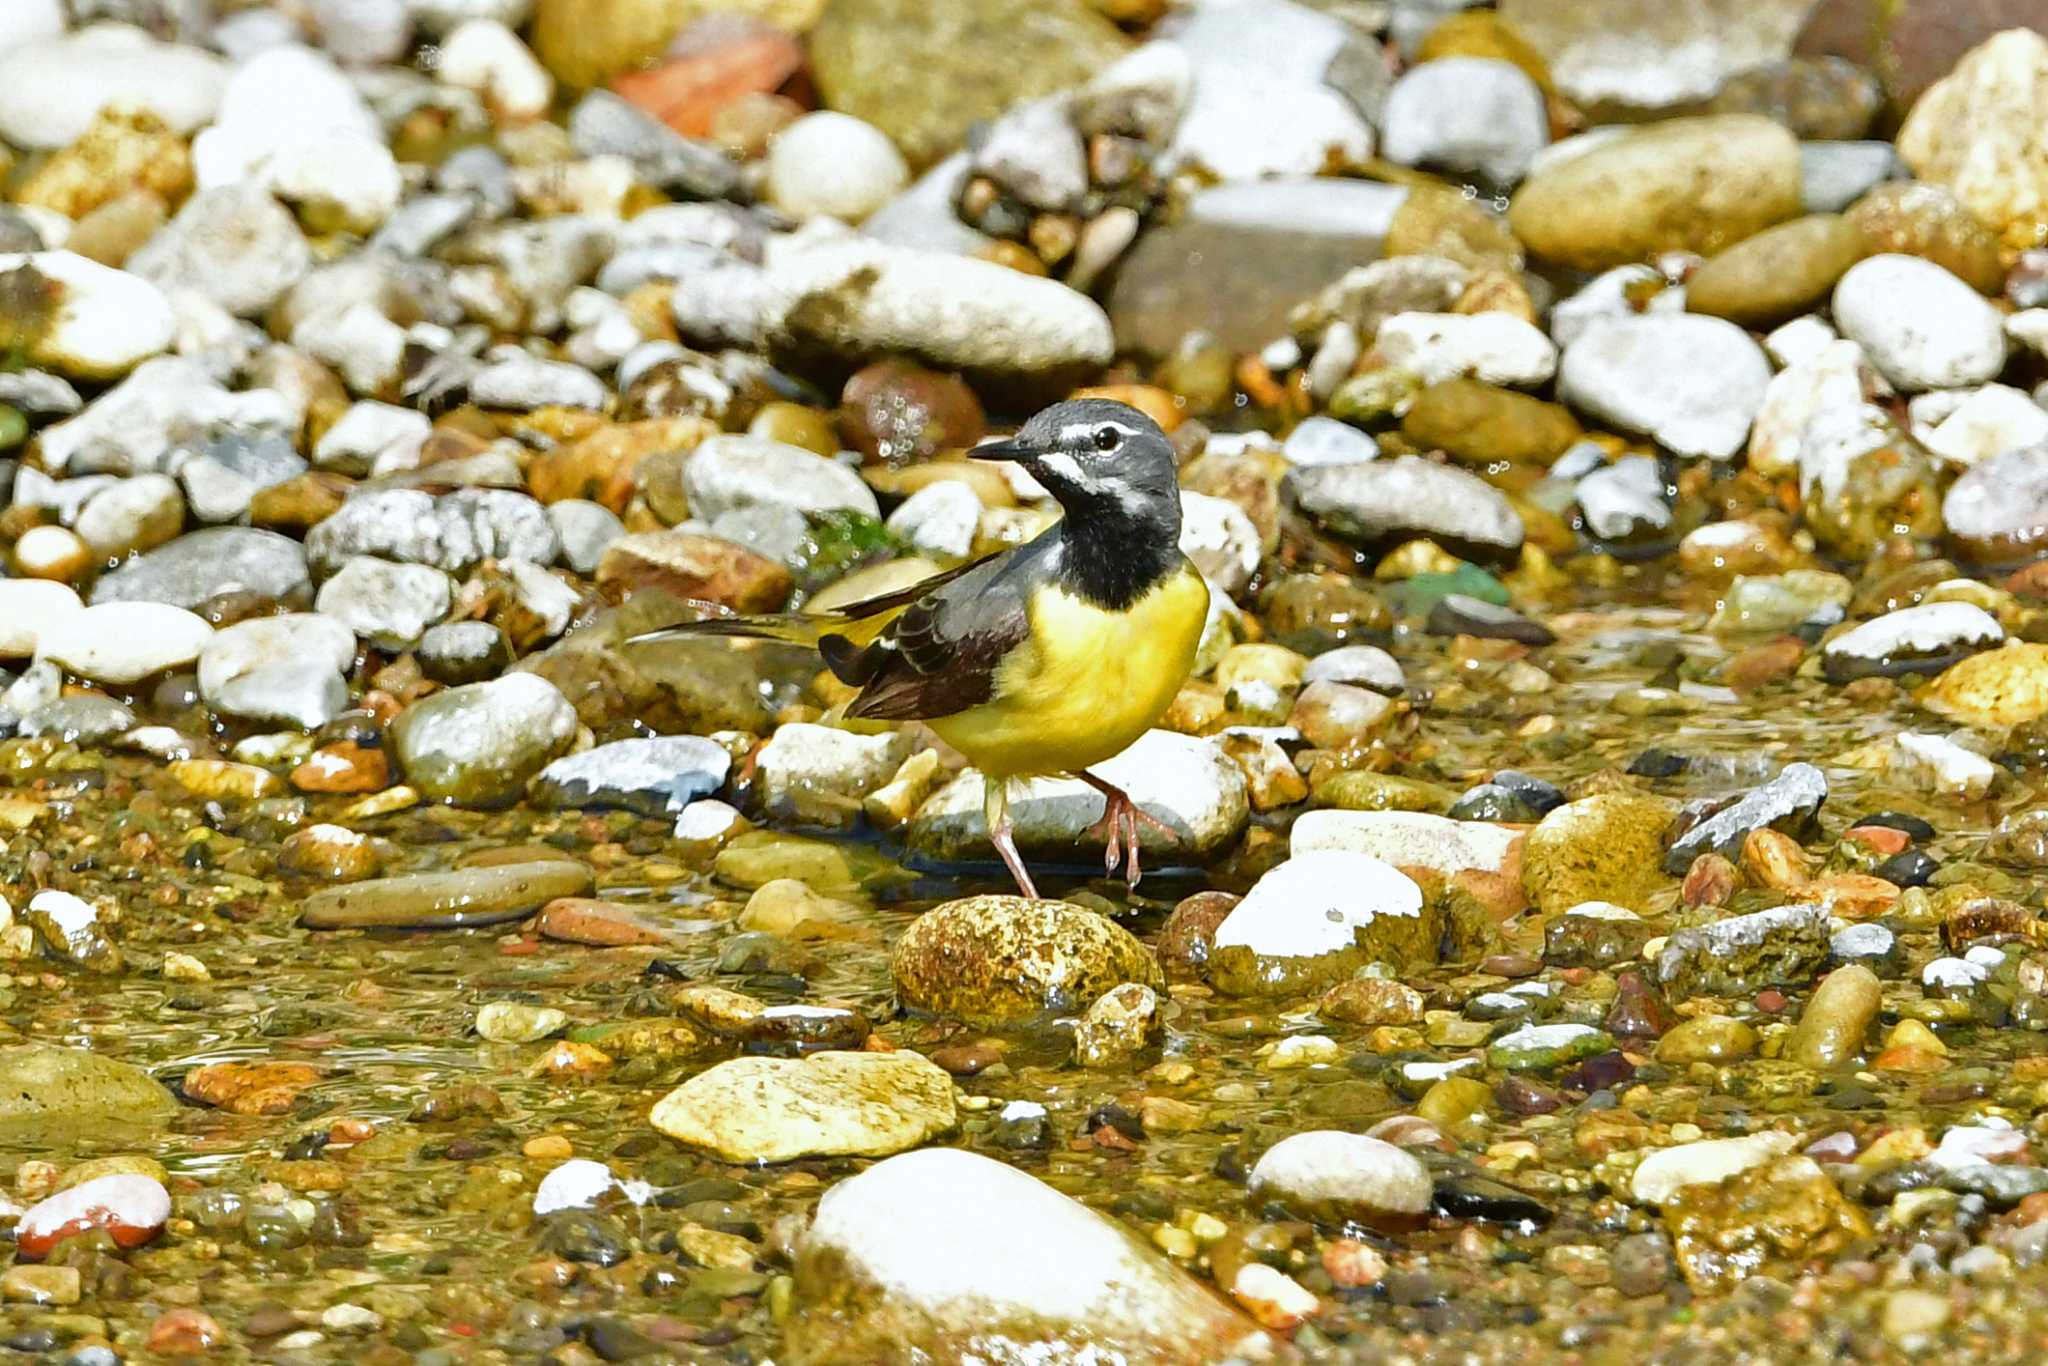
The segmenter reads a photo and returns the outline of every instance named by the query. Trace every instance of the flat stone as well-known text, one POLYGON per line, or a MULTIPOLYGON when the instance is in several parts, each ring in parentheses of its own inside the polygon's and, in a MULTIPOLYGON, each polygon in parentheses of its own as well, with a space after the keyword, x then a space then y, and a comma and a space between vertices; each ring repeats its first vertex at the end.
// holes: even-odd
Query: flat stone
POLYGON ((1306 1217, 1352 1219, 1368 1224, 1420 1219, 1430 1210, 1434 1186, 1427 1167, 1407 1150, 1374 1137, 1335 1130, 1314 1130, 1285 1137, 1262 1154, 1248 1177, 1249 1190, 1256 1199, 1277 1200, 1306 1217))
POLYGON ((1726 918, 1699 928, 1680 931, 1670 936, 1654 964, 1656 978, 1673 999, 1703 994, 1741 996, 1766 986, 1802 986, 1830 951, 1828 912, 1818 905, 1794 905, 1726 918))
POLYGON ((1523 522, 1504 496, 1490 485, 1470 473, 1410 455, 1394 459, 1292 469, 1284 486, 1306 513, 1341 536, 1367 545, 1422 535, 1496 555, 1511 554, 1522 545, 1523 522))
POLYGON ((1667 874, 1682 876, 1697 856, 1710 852, 1731 858, 1737 856, 1749 834, 1762 829, 1777 829, 1798 837, 1809 833, 1829 790, 1825 775, 1813 765, 1801 762, 1788 765, 1780 774, 1676 838, 1662 860, 1667 874))
POLYGON ((205 621, 183 609, 159 603, 117 602, 92 606, 40 633, 37 656, 95 682, 120 684, 133 683, 196 660, 215 632, 205 621))
POLYGON ((594 884, 594 875, 586 864, 565 860, 503 864, 374 880, 316 891, 302 902, 301 921, 309 928, 463 928, 525 918, 556 898, 584 896, 594 884))
POLYGON ((901 1050, 879 1053, 821 1051, 802 1059, 740 1058, 718 1063, 670 1092, 654 1105, 651 1124, 669 1137, 733 1163, 766 1163, 821 1156, 886 1156, 912 1148, 955 1127, 956 1119, 952 1077, 916 1052, 901 1050))
POLYGON ((1771 379, 1771 367, 1762 352, 1742 329, 1724 320, 1691 315, 1645 315, 1595 325, 1566 349, 1558 374, 1558 396, 1571 406, 1627 430, 1648 436, 1676 454, 1726 460, 1742 449, 1771 379))
POLYGON ((37 1043, 0 1047, 0 1129, 32 1128, 47 1142, 54 1131, 69 1130, 87 1132, 106 1126, 162 1125, 179 1109, 174 1096, 139 1067, 80 1049, 37 1043))
POLYGON ((94 584, 92 603, 149 602, 190 609, 223 594, 243 592, 284 601, 311 590, 305 555, 298 542, 273 532, 244 527, 218 527, 192 532, 133 560, 103 576, 94 584))

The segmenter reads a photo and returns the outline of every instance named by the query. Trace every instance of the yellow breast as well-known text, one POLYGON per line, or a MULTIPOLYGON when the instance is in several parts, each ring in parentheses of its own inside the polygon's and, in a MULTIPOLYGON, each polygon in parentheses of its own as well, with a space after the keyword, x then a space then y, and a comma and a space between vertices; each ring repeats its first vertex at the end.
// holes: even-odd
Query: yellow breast
POLYGON ((931 719, 930 726, 987 775, 1020 776, 1070 772, 1113 758, 1159 720, 1189 675, 1207 616, 1209 588, 1199 574, 1184 562, 1180 570, 1123 612, 1107 611, 1053 586, 1040 589, 1029 604, 1030 638, 1003 663, 992 700, 951 716, 931 719))

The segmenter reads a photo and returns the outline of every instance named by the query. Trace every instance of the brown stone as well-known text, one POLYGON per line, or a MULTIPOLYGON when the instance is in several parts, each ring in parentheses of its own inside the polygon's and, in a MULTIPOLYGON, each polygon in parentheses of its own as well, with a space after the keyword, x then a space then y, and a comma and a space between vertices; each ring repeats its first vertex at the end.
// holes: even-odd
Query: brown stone
POLYGON ((1862 235, 1868 252, 1916 255, 1940 265, 1984 294, 1996 294, 2004 287, 2005 271, 1995 234, 1948 191, 1940 186, 1916 181, 1885 182, 1871 189, 1845 211, 1844 217, 1862 235))
POLYGON ((1566 408, 1528 395, 1467 378, 1456 378, 1430 386, 1419 394, 1402 421, 1402 435, 1420 448, 1441 450, 1460 460, 1481 464, 1508 461, 1548 464, 1583 436, 1582 427, 1566 408))
POLYGON ((1754 327, 1770 326, 1808 311, 1825 299, 1841 276, 1868 252, 1864 237, 1857 225, 1839 214, 1811 215, 1769 228, 1728 248, 1702 266, 1687 283, 1687 309, 1754 327))
POLYGON ((597 947, 662 944, 669 941, 669 935, 645 920, 632 908, 618 903, 586 898, 558 898, 543 907, 533 927, 545 938, 597 947))
POLYGON ((839 413, 839 431, 851 448, 860 452, 867 461, 900 465, 926 460, 945 451, 967 448, 979 440, 985 429, 985 416, 976 393, 959 378, 902 360, 886 360, 864 367, 849 378, 843 391, 839 413))
POLYGON ((719 429, 707 419, 686 416, 650 419, 607 427, 550 451, 534 461, 527 474, 529 491, 544 504, 575 498, 600 503, 615 512, 623 512, 637 488, 637 473, 641 460, 661 452, 691 450, 719 429))
POLYGON ((388 754, 382 748, 364 748, 351 741, 341 741, 317 750, 291 773, 291 785, 301 791, 334 794, 356 794, 381 791, 391 785, 391 769, 388 754))
POLYGON ((207 1065, 187 1074, 182 1083, 183 1093, 190 1098, 241 1116, 286 1114, 300 1094, 320 1078, 319 1070, 307 1064, 259 1062, 248 1063, 230 1062, 207 1065))
POLYGON ((793 587, 793 577, 786 567, 735 543, 708 536, 670 529, 627 536, 613 543, 602 555, 597 572, 598 587, 612 601, 622 601, 645 589, 657 589, 683 599, 718 604, 743 614, 775 611, 786 602, 793 587))
POLYGON ((166 204, 175 204, 193 189, 193 168, 186 143, 155 114, 140 108, 107 107, 75 142, 55 153, 28 177, 14 196, 20 204, 48 208, 75 220, 131 191, 141 190, 154 195, 166 204))

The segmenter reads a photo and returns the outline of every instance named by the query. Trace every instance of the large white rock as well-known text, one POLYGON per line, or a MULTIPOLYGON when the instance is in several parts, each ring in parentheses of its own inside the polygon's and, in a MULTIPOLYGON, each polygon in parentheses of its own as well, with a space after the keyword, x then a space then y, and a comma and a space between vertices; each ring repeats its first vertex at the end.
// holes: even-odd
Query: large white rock
POLYGON ((809 722, 780 725, 755 756, 757 795, 765 810, 779 819, 833 826, 851 825, 860 808, 861 799, 892 779, 909 750, 909 740, 893 729, 871 736, 809 722))
POLYGON ((1422 920, 1424 899, 1419 885, 1392 864, 1364 853, 1327 849, 1296 855, 1267 872, 1217 927, 1212 943, 1216 950, 1242 946, 1265 958, 1313 958, 1354 948, 1357 932, 1384 918, 1422 920))
POLYGON ((63 0, 13 0, 9 6, 0 10, 0 52, 31 42, 59 37, 67 31, 67 19, 63 0))
MULTIPOLYGON (((1090 770, 1126 791, 1140 808, 1175 829, 1181 839, 1170 843, 1148 827, 1140 826, 1143 859, 1156 867, 1160 858, 1206 860, 1235 842, 1250 820, 1244 775, 1212 741, 1155 729, 1144 734, 1122 754, 1090 770)), ((1104 796, 1077 779, 1040 778, 1013 784, 1009 807, 1016 843, 1027 855, 1073 857, 1101 845, 1085 841, 1085 832, 1104 814, 1104 796)), ((992 852, 983 815, 984 778, 969 768, 930 798, 914 817, 905 839, 916 850, 943 859, 986 857, 992 852)))
POLYGON ((35 579, 0 579, 0 658, 27 658, 35 655, 42 633, 83 611, 83 605, 76 591, 66 584, 35 579))
POLYGON ((1030 276, 987 261, 887 245, 866 239, 800 234, 770 247, 767 276, 766 330, 779 342, 853 358, 896 350, 942 366, 1007 374, 1035 374, 1101 366, 1113 356, 1114 341, 1108 317, 1092 299, 1056 281, 1030 276))
POLYGON ((1377 331, 1376 348, 1388 364, 1417 374, 1427 385, 1466 375, 1497 386, 1534 386, 1546 382, 1557 372, 1558 348, 1536 327, 1507 313, 1490 311, 1468 315, 1441 313, 1399 313, 1385 320, 1377 331))
POLYGON ((43 630, 38 641, 38 657, 94 682, 129 684, 195 661, 214 634, 212 627, 192 612, 161 603, 121 602, 94 605, 43 630))
POLYGON ((1182 506, 1181 550, 1213 585, 1226 594, 1234 594, 1248 585, 1264 557, 1258 529, 1246 512, 1231 500, 1183 489, 1180 495, 1182 506))
POLYGON ((1748 451, 1750 466, 1773 477, 1799 474, 1811 468, 1819 452, 1830 443, 1832 434, 1849 428, 1883 432, 1884 413, 1869 401, 1869 394, 1886 386, 1868 366, 1862 347, 1853 341, 1831 340, 1771 378, 1752 427, 1748 451))
POLYGON ((1297 817, 1290 834, 1290 852, 1295 856, 1333 850, 1368 855, 1398 867, 1422 868, 1448 877, 1467 871, 1499 872, 1509 865, 1522 834, 1487 822, 1458 820, 1423 812, 1316 810, 1297 817))
POLYGON ((1597 323, 1566 349, 1558 375, 1558 393, 1565 402, 1599 419, 1649 437, 1676 454, 1726 460, 1742 449, 1772 376, 1768 360, 1743 329, 1721 319, 1692 314, 1644 315, 1597 323))
POLYGON ((1870 257, 1854 265, 1836 285, 1831 306, 1842 335, 1861 344, 1871 361, 1896 387, 1909 393, 1982 384, 1998 375, 2008 354, 2003 315, 1971 287, 1939 265, 1919 257, 1888 253, 1870 257))
POLYGON ((31 331, 27 351, 29 362, 75 376, 105 380, 124 374, 146 359, 168 350, 176 337, 176 320, 169 301, 155 285, 139 277, 67 251, 0 254, 0 274, 27 266, 60 287, 48 325, 31 331))
MULTIPOLYGON (((53 149, 71 144, 89 128, 101 109, 111 104, 148 109, 179 133, 189 133, 212 120, 228 77, 228 65, 215 55, 195 47, 157 42, 140 28, 104 22, 71 34, 21 42, 0 52, 0 139, 31 149, 53 149)), ((47 4, 47 0, 27 0, 31 7, 47 4)), ((23 0, 7 0, 10 8, 23 0)))
POLYGON ((2005 385, 1989 384, 1969 395, 1932 429, 1921 435, 1925 447, 1954 464, 1967 466, 2014 450, 2048 441, 2048 413, 2028 393, 2005 385))
POLYGON ((890 1158, 828 1190, 797 1250, 797 1312, 790 1320, 787 1345, 792 1366, 826 1366, 835 1362, 920 1359, 1005 1362, 1144 1362, 1164 1366, 1198 1366, 1268 1346, 1255 1326, 1127 1231, 1031 1176, 983 1156, 957 1149, 933 1148, 890 1158))
MULTIPOLYGON (((1223 181, 1318 174, 1329 162, 1353 166, 1372 156, 1371 113, 1326 80, 1334 62, 1360 45, 1354 31, 1336 18, 1284 0, 1238 0, 1184 7, 1161 33, 1188 54, 1194 85, 1167 152, 1169 167, 1200 167, 1223 181)), ((1367 72, 1360 63, 1359 76, 1384 92, 1385 72, 1367 72)))

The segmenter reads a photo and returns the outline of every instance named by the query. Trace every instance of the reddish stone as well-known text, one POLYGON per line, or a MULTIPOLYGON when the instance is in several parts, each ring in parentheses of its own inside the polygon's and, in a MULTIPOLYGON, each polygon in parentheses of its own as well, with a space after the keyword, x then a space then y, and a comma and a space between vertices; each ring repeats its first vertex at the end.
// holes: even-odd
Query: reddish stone
POLYGON ((286 1114, 300 1094, 320 1078, 318 1069, 303 1063, 229 1062, 201 1067, 185 1075, 181 1088, 187 1097, 241 1116, 286 1114))
POLYGON ((599 588, 610 601, 620 602, 644 589, 655 589, 685 600, 718 604, 743 614, 775 611, 788 599, 795 582, 788 568, 740 545, 713 537, 671 529, 629 535, 614 542, 601 557, 596 576, 599 588))
POLYGON ((776 92, 803 68, 804 52, 794 36, 764 27, 642 70, 616 76, 611 83, 613 92, 688 137, 709 137, 717 112, 744 95, 776 92))
POLYGON ((295 768, 291 776, 292 785, 300 791, 333 794, 358 794, 382 791, 391 785, 390 760, 383 749, 365 748, 349 741, 342 741, 316 751, 295 768))
POLYGON ((146 1348, 151 1353, 169 1356, 198 1356, 207 1354, 224 1340, 224 1332, 216 1320, 202 1311, 190 1307, 167 1311, 150 1326, 146 1348))
POLYGON ((965 449, 977 443, 985 431, 985 415, 975 392, 956 376, 932 370, 901 360, 884 360, 865 367, 850 377, 843 390, 838 424, 843 438, 869 462, 900 466, 930 459, 945 451, 965 449))
POLYGON ((85 1182, 55 1194, 31 1207, 21 1218, 15 1234, 19 1255, 26 1260, 41 1260, 63 1239, 97 1229, 105 1231, 120 1247, 133 1248, 152 1240, 161 1231, 171 1212, 169 1193, 158 1180, 138 1173, 115 1173, 85 1182))
POLYGON ((1845 842, 1857 845, 1881 857, 1888 857, 1904 851, 1911 844, 1911 837, 1904 831, 1886 826, 1856 826, 1847 831, 1843 837, 1845 842))
POLYGON ((538 933, 549 939, 598 947, 616 947, 667 943, 670 937, 658 927, 644 921, 629 907, 602 900, 582 898, 558 898, 544 906, 535 924, 538 933))

